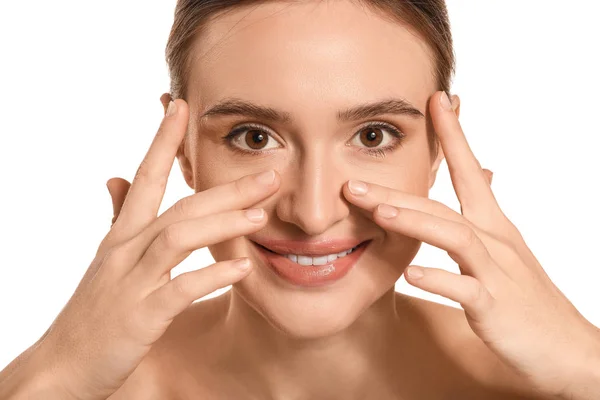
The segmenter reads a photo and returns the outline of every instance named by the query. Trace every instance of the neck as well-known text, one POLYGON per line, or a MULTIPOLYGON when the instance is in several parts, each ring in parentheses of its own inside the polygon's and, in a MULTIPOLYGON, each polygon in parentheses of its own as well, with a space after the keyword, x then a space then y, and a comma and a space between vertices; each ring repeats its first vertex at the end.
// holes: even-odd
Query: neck
POLYGON ((297 398, 343 398, 350 399, 361 393, 374 393, 384 387, 391 387, 381 380, 390 377, 389 371, 394 370, 392 364, 398 357, 397 351, 402 336, 396 306, 396 296, 394 288, 388 291, 350 326, 331 336, 312 339, 300 339, 289 336, 272 325, 258 313, 233 288, 229 293, 229 306, 224 326, 223 344, 227 346, 225 365, 232 366, 233 373, 241 372, 237 382, 251 390, 256 390, 259 397, 276 399, 289 398, 290 393, 300 394, 297 398))

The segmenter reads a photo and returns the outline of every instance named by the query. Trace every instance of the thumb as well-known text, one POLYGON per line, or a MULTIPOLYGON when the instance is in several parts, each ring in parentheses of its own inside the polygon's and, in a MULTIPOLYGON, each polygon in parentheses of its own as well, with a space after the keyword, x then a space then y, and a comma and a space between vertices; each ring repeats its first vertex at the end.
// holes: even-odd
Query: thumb
POLYGON ((128 192, 131 185, 127 180, 120 178, 112 178, 107 181, 106 186, 108 190, 111 197, 113 209, 113 215, 112 224, 114 224, 118 217, 121 211, 124 202, 128 192))

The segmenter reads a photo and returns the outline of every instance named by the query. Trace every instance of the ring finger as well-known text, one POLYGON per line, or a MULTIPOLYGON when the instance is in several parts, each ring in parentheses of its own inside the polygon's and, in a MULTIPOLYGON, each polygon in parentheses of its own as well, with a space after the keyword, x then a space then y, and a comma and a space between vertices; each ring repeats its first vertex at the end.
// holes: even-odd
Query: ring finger
POLYGON ((238 210, 215 214, 193 219, 184 220, 173 224, 163 229, 149 247, 140 260, 134 267, 131 272, 144 280, 150 279, 157 281, 185 259, 194 251, 201 248, 255 232, 263 227, 268 219, 266 212, 262 209, 252 209, 248 210, 238 210))

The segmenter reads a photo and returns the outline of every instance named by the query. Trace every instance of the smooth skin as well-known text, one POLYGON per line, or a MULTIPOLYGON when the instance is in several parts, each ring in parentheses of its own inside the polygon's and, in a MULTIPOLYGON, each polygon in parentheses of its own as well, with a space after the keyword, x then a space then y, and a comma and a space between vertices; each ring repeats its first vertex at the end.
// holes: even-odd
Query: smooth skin
MULTIPOLYGON (((106 399, 122 385, 177 316, 195 300, 242 279, 252 270, 250 259, 222 261, 201 269, 184 273, 171 280, 171 270, 195 250, 261 229, 268 220, 264 210, 250 208, 277 190, 279 179, 273 171, 257 174, 183 198, 158 217, 156 215, 163 197, 169 173, 186 129, 189 110, 185 101, 176 100, 165 118, 131 185, 126 181, 115 190, 118 218, 100 245, 96 256, 70 300, 31 352, 14 361, 2 373, 2 378, 8 378, 18 364, 25 363, 44 368, 27 377, 33 379, 27 386, 11 385, 10 380, 4 381, 0 389, 1 398, 18 398, 71 399, 106 399)), ((17 383, 18 374, 10 378, 17 383)))
MULTIPOLYGON (((95 259, 72 298, 39 343, 30 364, 42 361, 53 370, 37 377, 27 387, 17 386, 12 398, 28 395, 34 398, 87 399, 105 399, 118 390, 137 367, 176 317, 196 299, 241 279, 251 270, 238 268, 233 261, 222 262, 170 279, 170 270, 196 249, 260 229, 266 220, 251 222, 242 211, 275 192, 278 186, 278 174, 272 174, 271 183, 257 180, 255 175, 184 198, 156 218, 176 150, 182 139, 187 103, 176 99, 177 110, 173 116, 166 116, 131 185, 121 177, 107 183, 113 202, 114 215, 112 228, 100 245, 95 259)), ((468 201, 461 201, 462 216, 439 202, 367 183, 368 192, 356 192, 357 182, 349 182, 344 188, 344 195, 390 233, 408 235, 445 250, 460 265, 462 276, 434 268, 421 269, 425 274, 419 278, 410 274, 416 267, 407 268, 406 278, 409 283, 461 303, 473 331, 497 354, 520 374, 526 373, 543 394, 562 395, 556 398, 590 398, 592 392, 578 392, 578 386, 569 385, 584 372, 598 338, 598 331, 578 313, 545 276, 540 266, 514 262, 520 258, 531 262, 535 259, 522 242, 517 230, 500 212, 491 192, 491 171, 483 169, 470 151, 453 113, 440 109, 432 112, 439 130, 445 154, 451 154, 449 164, 455 189, 461 198, 476 193, 490 203, 476 202, 482 215, 494 215, 497 220, 483 219, 477 228, 475 213, 466 211, 468 201), (563 321, 569 321, 568 328, 541 342, 541 331, 556 327, 563 321), (513 242, 492 242, 492 228, 496 237, 511 238, 513 242), (570 347, 557 347, 555 343, 571 343, 570 347), (494 248, 494 259, 485 248, 494 248)))
MULTIPOLYGON (((446 109, 439 99, 445 95, 441 91, 432 104, 432 113, 448 163, 452 180, 461 205, 461 214, 436 201, 367 182, 349 181, 344 187, 344 194, 349 201, 363 209, 365 214, 392 234, 407 235, 445 250, 458 263, 462 276, 441 269, 410 266, 404 273, 409 283, 424 290, 444 296, 461 304, 470 327, 483 342, 518 374, 528 376, 530 384, 539 390, 539 398, 592 399, 597 388, 593 366, 598 365, 598 329, 586 320, 551 281, 527 247, 517 229, 500 210, 491 190, 493 172, 482 168, 470 149, 452 107, 446 109), (485 200, 469 202, 468 198, 485 200)), ((121 178, 115 178, 123 184, 109 186, 114 212, 113 221, 117 220, 129 183, 121 178)))
MULTIPOLYGON (((472 218, 479 205, 468 202, 460 169, 451 170, 464 215, 454 214, 430 201, 409 206, 409 199, 427 196, 444 153, 432 161, 427 142, 429 119, 392 114, 340 122, 338 111, 364 103, 401 96, 429 118, 438 129, 459 126, 440 112, 430 53, 422 40, 395 21, 380 17, 353 2, 307 2, 269 2, 246 9, 236 8, 211 22, 192 51, 198 56, 190 71, 187 105, 180 99, 174 130, 165 129, 156 142, 166 141, 168 157, 149 157, 139 170, 161 173, 146 196, 136 189, 137 174, 132 187, 119 178, 111 181, 124 201, 114 225, 100 247, 96 263, 83 280, 76 295, 40 342, 2 373, 0 399, 23 388, 50 398, 103 396, 123 382, 110 400, 211 398, 256 399, 484 399, 552 398, 537 392, 549 379, 526 354, 544 354, 544 363, 561 353, 568 366, 582 365, 581 374, 566 373, 556 379, 558 391, 567 376, 590 388, 582 359, 583 347, 595 355, 586 328, 560 300, 555 323, 572 325, 582 348, 564 341, 548 354, 540 352, 548 343, 515 351, 520 324, 503 345, 488 346, 476 333, 462 310, 395 293, 394 286, 416 253, 422 241, 439 245, 459 261, 465 282, 485 287, 492 296, 508 292, 490 284, 473 264, 486 261, 491 274, 505 269, 503 253, 515 262, 531 264, 505 242, 517 243, 518 234, 490 241, 479 232, 498 234, 481 213, 472 218), (229 278, 234 288, 220 296, 184 307, 225 281, 200 289, 210 279, 169 280, 168 271, 195 248, 207 247, 219 263, 249 255, 249 240, 258 234, 278 238, 310 239, 351 236, 374 241, 347 276, 326 290, 312 291, 286 285, 255 257, 251 273, 229 278), (275 169, 277 186, 251 204, 239 204, 225 213, 252 207, 264 208, 268 217, 253 228, 240 220, 232 239, 219 232, 223 220, 202 232, 216 214, 200 216, 208 208, 192 201, 177 203, 169 220, 156 215, 175 152, 187 184, 198 193, 193 198, 212 192, 219 208, 224 198, 212 190, 246 179, 248 175, 275 169), (463 242, 447 244, 436 230, 424 232, 371 215, 379 203, 388 203, 407 216, 412 209, 432 216, 420 219, 426 230, 434 216, 468 226, 485 244, 476 248, 476 261, 463 242), (368 122, 384 120, 406 134, 401 146, 378 158, 364 153, 364 145, 355 134, 368 122), (278 122, 222 114, 200 119, 202 113, 230 96, 287 112, 292 121, 278 122), (256 156, 243 155, 221 140, 235 127, 252 119, 277 147, 256 156), (349 195, 348 180, 364 180, 372 190, 360 199, 349 195), (174 304, 148 299, 171 284, 174 304), (483 250, 501 267, 495 269, 483 250), (524 365, 533 375, 520 374, 524 365), (190 134, 183 140, 186 125, 190 134)), ((449 275, 443 280, 422 280, 424 286, 464 302, 471 318, 524 304, 502 295, 503 307, 478 309, 469 292, 450 293, 449 275)), ((453 148, 466 147, 454 130, 443 146, 451 160, 453 148)), ((480 170, 468 176, 481 185, 480 170)), ((452 109, 458 118, 459 99, 455 96, 452 109)), ((377 132, 392 140, 390 129, 377 132)), ((533 331, 522 343, 532 344, 533 331)), ((565 339, 564 330, 558 330, 558 339, 565 339)), ((234 197, 249 197, 234 190, 234 197)), ((438 219, 432 225, 446 227, 438 219)))
POLYGON ((461 275, 441 269, 409 266, 404 273, 407 282, 421 289, 443 296, 461 304, 468 322, 474 333, 505 363, 542 393, 568 399, 594 399, 600 392, 600 330, 583 317, 551 280, 524 241, 517 228, 502 212, 493 194, 489 177, 484 174, 479 163, 470 148, 447 96, 442 92, 432 98, 431 114, 444 151, 453 185, 461 206, 461 215, 440 202, 370 183, 352 182, 344 187, 344 194, 349 201, 365 210, 365 214, 391 234, 406 235, 446 251, 459 267, 461 275))

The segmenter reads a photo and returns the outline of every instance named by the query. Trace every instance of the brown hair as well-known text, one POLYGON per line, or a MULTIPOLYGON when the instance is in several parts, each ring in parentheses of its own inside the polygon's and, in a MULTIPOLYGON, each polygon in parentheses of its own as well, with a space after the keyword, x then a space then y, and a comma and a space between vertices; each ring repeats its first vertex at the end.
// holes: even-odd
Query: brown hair
MULTIPOLYGON (((416 32, 428 45, 433 57, 433 76, 437 84, 437 90, 443 90, 450 94, 451 81, 455 72, 455 57, 449 20, 445 0, 355 0, 407 26, 416 32)), ((178 0, 175 10, 174 21, 167 44, 165 54, 171 80, 170 94, 172 99, 179 98, 187 100, 187 86, 192 58, 192 44, 208 20, 237 6, 245 6, 265 2, 270 0, 178 0)), ((433 160, 438 156, 438 145, 437 138, 430 134, 429 143, 433 160)))

